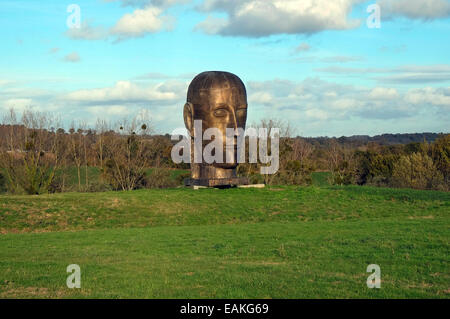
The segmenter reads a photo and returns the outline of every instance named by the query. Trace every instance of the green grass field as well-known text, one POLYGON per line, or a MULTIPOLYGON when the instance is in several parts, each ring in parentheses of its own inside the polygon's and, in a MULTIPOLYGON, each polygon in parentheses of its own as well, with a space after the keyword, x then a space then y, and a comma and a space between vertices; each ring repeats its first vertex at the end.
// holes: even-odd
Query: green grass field
POLYGON ((346 187, 312 186, 308 187, 268 187, 264 189, 207 189, 194 191, 190 189, 140 190, 131 192, 71 193, 37 196, 0 196, 0 298, 11 298, 239 298, 448 298, 450 294, 449 252, 450 194, 442 192, 350 186, 346 187), (81 265, 82 289, 66 288, 66 267, 70 264, 81 265), (368 289, 366 268, 370 263, 381 266, 381 289, 368 289))

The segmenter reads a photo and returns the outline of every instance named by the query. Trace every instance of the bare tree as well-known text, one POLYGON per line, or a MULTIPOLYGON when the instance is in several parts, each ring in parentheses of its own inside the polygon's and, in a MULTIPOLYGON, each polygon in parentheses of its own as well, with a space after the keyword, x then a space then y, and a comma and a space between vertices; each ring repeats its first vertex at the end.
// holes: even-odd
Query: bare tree
POLYGON ((312 154, 314 150, 314 146, 307 142, 302 138, 298 137, 297 139, 296 137, 292 145, 293 153, 293 157, 303 163, 307 162, 312 154))
POLYGON ((76 166, 77 170, 78 186, 78 190, 81 191, 81 174, 82 154, 82 144, 83 146, 82 139, 83 137, 79 128, 77 131, 75 128, 75 124, 73 121, 71 127, 69 130, 70 136, 69 140, 72 160, 73 160, 76 166))
POLYGON ((148 118, 141 116, 132 119, 125 119, 119 124, 118 137, 105 140, 108 151, 108 159, 105 164, 104 174, 114 188, 124 190, 132 190, 146 185, 146 172, 149 162, 149 144, 146 138, 150 130, 148 118))
POLYGON ((354 151, 341 145, 335 140, 337 139, 332 139, 329 144, 327 151, 328 163, 329 169, 332 173, 331 178, 332 178, 331 182, 334 184, 349 184, 353 181, 354 177, 355 163, 354 155, 354 151))
POLYGON ((103 169, 104 165, 105 142, 105 133, 109 131, 109 127, 108 123, 104 120, 97 119, 96 126, 96 149, 100 164, 100 168, 103 169))

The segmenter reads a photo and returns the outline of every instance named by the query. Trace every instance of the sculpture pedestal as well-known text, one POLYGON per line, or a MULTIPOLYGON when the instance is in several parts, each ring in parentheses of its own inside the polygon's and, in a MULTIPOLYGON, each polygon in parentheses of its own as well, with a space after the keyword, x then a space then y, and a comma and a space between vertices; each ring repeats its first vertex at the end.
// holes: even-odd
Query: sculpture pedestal
POLYGON ((188 178, 184 180, 185 187, 186 186, 193 186, 214 187, 232 187, 242 185, 248 185, 249 183, 249 179, 245 177, 232 177, 230 178, 208 179, 198 179, 188 178))

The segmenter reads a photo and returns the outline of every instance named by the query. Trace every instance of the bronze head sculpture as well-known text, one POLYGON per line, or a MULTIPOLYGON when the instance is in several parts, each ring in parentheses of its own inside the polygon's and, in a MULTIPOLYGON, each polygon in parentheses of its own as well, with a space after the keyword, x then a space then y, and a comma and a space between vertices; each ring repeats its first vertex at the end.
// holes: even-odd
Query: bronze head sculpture
MULTIPOLYGON (((248 180, 241 178, 237 178, 236 169, 238 164, 237 157, 237 138, 239 133, 236 129, 240 128, 245 129, 247 114, 247 98, 245 86, 239 77, 231 73, 219 71, 210 71, 201 73, 194 78, 188 87, 187 100, 183 112, 185 125, 191 136, 191 153, 194 154, 194 139, 200 134, 204 134, 207 129, 212 128, 217 128, 220 133, 214 139, 226 140, 226 133, 227 129, 235 129, 232 139, 232 143, 223 143, 223 152, 224 158, 228 156, 229 160, 220 162, 208 163, 204 161, 196 163, 191 155, 191 178, 185 183, 188 185, 211 186, 228 186, 242 184, 248 184, 248 180), (197 132, 194 128, 194 122, 200 123, 201 120, 201 132, 197 132)), ((202 139, 202 151, 208 142, 202 139)))

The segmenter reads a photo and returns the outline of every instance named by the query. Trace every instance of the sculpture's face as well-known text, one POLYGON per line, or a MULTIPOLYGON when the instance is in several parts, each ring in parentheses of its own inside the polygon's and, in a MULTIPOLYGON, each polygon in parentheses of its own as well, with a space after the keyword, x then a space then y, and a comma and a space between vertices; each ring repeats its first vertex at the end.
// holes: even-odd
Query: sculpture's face
POLYGON ((194 118, 202 120, 203 131, 209 128, 218 128, 222 135, 224 158, 224 163, 214 163, 213 166, 224 168, 233 168, 237 166, 237 134, 233 135, 232 144, 226 146, 226 129, 230 128, 234 129, 241 128, 245 129, 247 113, 247 104, 246 97, 236 87, 224 89, 213 89, 205 90, 203 94, 203 98, 201 103, 195 111, 194 118), (225 163, 227 152, 232 156, 228 156, 234 160, 230 163, 225 163))
MULTIPOLYGON (((239 128, 245 129, 247 114, 247 102, 245 86, 237 76, 227 73, 225 78, 222 73, 216 72, 220 74, 212 79, 213 84, 208 87, 194 87, 190 88, 191 97, 188 96, 188 102, 190 102, 193 108, 193 120, 202 120, 202 126, 203 132, 209 128, 217 128, 221 133, 223 143, 224 163, 212 163, 213 166, 221 168, 235 168, 237 165, 237 135, 235 134, 232 139, 229 137, 229 142, 233 141, 231 145, 226 145, 226 129, 230 128, 235 130, 239 128), (232 161, 226 162, 226 158, 232 158, 232 161)), ((204 145, 208 144, 211 141, 204 141, 204 145)))

